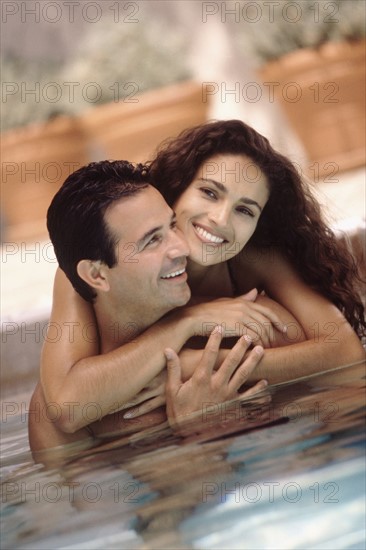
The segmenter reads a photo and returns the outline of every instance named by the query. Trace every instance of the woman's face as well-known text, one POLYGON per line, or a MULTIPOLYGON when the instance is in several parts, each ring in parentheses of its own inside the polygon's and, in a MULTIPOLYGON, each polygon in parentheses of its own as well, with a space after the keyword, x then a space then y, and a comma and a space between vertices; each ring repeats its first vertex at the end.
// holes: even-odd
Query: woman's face
POLYGON ((212 157, 202 164, 191 184, 175 203, 174 207, 177 217, 177 225, 183 232, 188 242, 190 249, 190 259, 198 264, 207 266, 226 261, 240 252, 249 240, 255 230, 262 211, 269 197, 269 185, 266 177, 256 164, 247 157, 242 155, 231 155, 225 154, 212 157))

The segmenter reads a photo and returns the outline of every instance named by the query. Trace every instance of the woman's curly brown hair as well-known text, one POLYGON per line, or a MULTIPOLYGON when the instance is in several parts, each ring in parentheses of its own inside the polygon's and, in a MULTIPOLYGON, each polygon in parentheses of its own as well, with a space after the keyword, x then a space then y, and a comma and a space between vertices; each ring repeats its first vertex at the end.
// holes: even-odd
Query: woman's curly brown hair
POLYGON ((260 168, 267 177, 270 184, 270 197, 264 208, 255 232, 250 242, 261 247, 275 246, 285 254, 308 285, 315 289, 337 306, 352 326, 361 336, 366 334, 366 323, 363 306, 357 286, 362 282, 354 259, 344 244, 337 240, 333 232, 323 221, 319 204, 312 195, 292 163, 285 157, 273 149, 266 138, 244 123, 238 120, 230 120, 205 123, 184 131, 176 138, 164 143, 159 150, 155 160, 150 163, 150 176, 153 183, 160 191, 171 206, 189 186, 203 162, 217 154, 235 154, 246 155, 260 168))

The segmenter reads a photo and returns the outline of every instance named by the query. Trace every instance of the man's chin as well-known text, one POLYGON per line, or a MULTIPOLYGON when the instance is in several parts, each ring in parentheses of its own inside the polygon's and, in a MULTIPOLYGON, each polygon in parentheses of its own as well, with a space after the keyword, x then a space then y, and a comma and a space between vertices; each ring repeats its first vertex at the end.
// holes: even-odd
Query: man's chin
POLYGON ((172 295, 169 296, 165 295, 161 302, 161 316, 163 316, 170 312, 176 308, 181 307, 187 305, 191 297, 191 292, 187 284, 186 289, 181 289, 178 293, 178 291, 172 295), (165 302, 165 308, 163 305, 165 302))
POLYGON ((190 299, 191 294, 190 292, 180 299, 172 300, 171 304, 169 308, 169 311, 171 311, 176 308, 183 307, 187 305, 190 299))
POLYGON ((186 305, 189 301, 191 297, 191 291, 187 284, 187 286, 183 293, 182 291, 182 295, 181 302, 176 306, 182 306, 186 305))

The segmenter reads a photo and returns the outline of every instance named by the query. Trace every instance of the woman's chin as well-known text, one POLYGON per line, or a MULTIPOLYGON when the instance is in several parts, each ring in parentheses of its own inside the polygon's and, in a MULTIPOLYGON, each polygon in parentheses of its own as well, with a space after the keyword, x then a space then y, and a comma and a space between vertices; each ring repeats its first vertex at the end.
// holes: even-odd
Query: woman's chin
POLYGON ((191 262, 197 265, 204 267, 209 267, 218 264, 222 262, 220 255, 211 255, 206 252, 202 249, 201 253, 196 253, 192 252, 189 256, 189 262, 191 262))

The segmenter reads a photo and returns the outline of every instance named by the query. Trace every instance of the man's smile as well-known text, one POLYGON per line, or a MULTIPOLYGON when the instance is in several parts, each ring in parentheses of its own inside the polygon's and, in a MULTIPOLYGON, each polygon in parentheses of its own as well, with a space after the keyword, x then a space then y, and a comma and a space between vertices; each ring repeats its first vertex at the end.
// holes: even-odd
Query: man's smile
POLYGON ((166 280, 169 279, 174 279, 178 277, 181 277, 183 274, 186 275, 186 268, 184 267, 182 268, 174 271, 164 276, 161 276, 161 278, 166 280))

